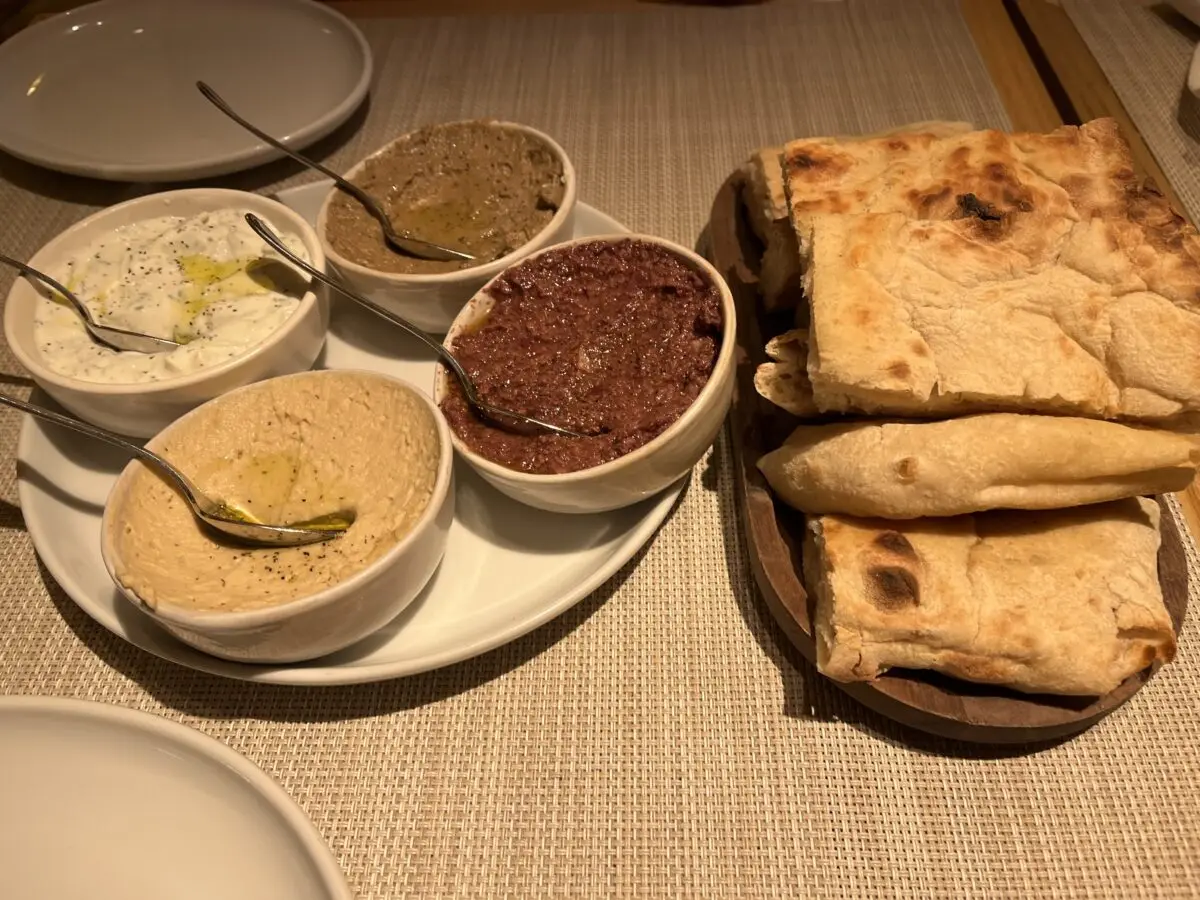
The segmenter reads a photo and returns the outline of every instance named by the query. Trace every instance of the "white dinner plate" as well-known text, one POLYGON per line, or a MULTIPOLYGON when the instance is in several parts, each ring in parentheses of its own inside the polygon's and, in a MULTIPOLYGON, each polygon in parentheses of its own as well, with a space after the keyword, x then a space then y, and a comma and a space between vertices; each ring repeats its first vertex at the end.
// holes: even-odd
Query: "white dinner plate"
POLYGON ((349 900, 352 896, 331 852, 304 813, 268 775, 228 747, 192 729, 155 716, 115 706, 58 698, 0 697, 0 895, 15 900, 349 900))
POLYGON ((33 163, 64 172, 120 181, 170 181, 215 176, 254 166, 283 156, 226 118, 198 93, 194 82, 204 79, 247 119, 298 149, 312 143, 343 123, 366 97, 372 70, 371 52, 360 32, 342 15, 313 0, 102 0, 34 24, 0 45, 0 149, 33 163))
MULTIPOLYGON (((99 555, 102 504, 127 458, 118 451, 27 417, 18 444, 19 497, 27 529, 45 566, 72 599, 97 622, 132 643, 159 656, 202 671, 253 681, 293 684, 339 684, 375 681, 423 672, 477 655, 521 636, 569 609, 608 579, 648 541, 671 512, 684 482, 634 507, 598 515, 580 516, 540 512, 504 497, 459 460, 456 464, 456 517, 450 531, 444 561, 428 587, 395 621, 351 648, 312 662, 276 667, 250 665, 212 658, 177 641, 116 592, 99 555)), ((402 377, 431 394, 434 376, 434 356, 399 331, 356 306, 335 300, 330 334, 318 366, 371 369, 402 377)), ((278 199, 313 220, 330 183, 324 181, 280 192, 278 199)), ((580 202, 576 212, 575 237, 628 231, 621 224, 580 202)))

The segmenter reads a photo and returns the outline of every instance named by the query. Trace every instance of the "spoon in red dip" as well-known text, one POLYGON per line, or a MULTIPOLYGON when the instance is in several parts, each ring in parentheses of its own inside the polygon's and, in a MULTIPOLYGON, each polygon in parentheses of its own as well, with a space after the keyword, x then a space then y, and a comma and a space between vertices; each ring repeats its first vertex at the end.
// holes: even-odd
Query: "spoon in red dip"
MULTIPOLYGON (((245 220, 256 233, 280 255, 315 279, 351 299, 410 334, 435 352, 458 379, 467 403, 478 417, 502 429, 523 434, 549 433, 578 438, 591 436, 526 415, 489 404, 480 398, 473 381, 454 354, 441 343, 396 314, 350 289, 294 254, 264 222, 252 213, 245 213, 245 220)), ((254 271, 247 270, 250 276, 254 278, 254 271)), ((271 265, 269 259, 262 264, 271 265)))

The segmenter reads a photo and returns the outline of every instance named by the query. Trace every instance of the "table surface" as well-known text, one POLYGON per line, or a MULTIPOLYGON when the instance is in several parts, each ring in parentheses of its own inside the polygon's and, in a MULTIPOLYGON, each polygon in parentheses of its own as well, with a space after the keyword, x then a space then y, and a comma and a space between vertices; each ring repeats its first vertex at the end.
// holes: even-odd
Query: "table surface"
MULTIPOLYGON (((0 693, 68 696, 124 705, 182 721, 229 744, 274 776, 308 813, 338 856, 357 896, 911 896, 1188 896, 1200 886, 1200 726, 1200 631, 1194 606, 1176 660, 1120 711, 1081 736, 1049 747, 997 749, 955 744, 908 732, 863 710, 822 679, 786 643, 755 594, 736 518, 728 438, 724 436, 699 466, 679 508, 643 553, 591 598, 531 635, 479 658, 418 677, 350 688, 300 689, 245 684, 191 672, 128 646, 82 614, 39 565, 17 507, 15 465, 0 470, 0 693)), ((581 198, 639 230, 694 244, 720 182, 753 148, 802 135, 868 131, 919 119, 946 118, 1005 128, 1055 114, 1028 58, 996 56, 1020 47, 998 0, 777 2, 733 9, 650 7, 617 13, 360 20, 378 62, 369 111, 317 147, 318 155, 340 168, 415 124, 489 114, 529 123, 560 138, 581 173, 581 198)), ((0 248, 20 257, 94 209, 131 195, 131 188, 52 175, 3 157, 0 161, 0 248)), ((265 191, 312 180, 288 163, 220 179, 220 184, 265 191)), ((12 460, 20 422, 0 417, 0 455, 12 460)), ((24 391, 14 359, 2 349, 3 388, 24 391)), ((1194 592, 1200 566, 1188 540, 1194 592)))

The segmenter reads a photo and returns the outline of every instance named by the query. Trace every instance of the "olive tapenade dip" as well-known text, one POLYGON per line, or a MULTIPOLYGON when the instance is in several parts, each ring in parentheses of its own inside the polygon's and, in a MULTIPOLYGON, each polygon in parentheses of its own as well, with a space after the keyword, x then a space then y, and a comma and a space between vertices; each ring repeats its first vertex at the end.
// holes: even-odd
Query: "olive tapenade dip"
POLYGON ((471 412, 456 381, 449 385, 441 407, 452 428, 473 452, 511 469, 535 474, 561 474, 594 467, 628 454, 657 437, 679 418, 697 398, 713 372, 723 335, 719 287, 665 246, 635 239, 590 241, 554 248, 510 268, 486 289, 493 305, 481 324, 454 337, 453 349, 487 402, 564 426, 589 436, 577 438, 548 434, 515 434, 486 424, 471 412))
POLYGON ((329 205, 325 237, 332 249, 347 260, 378 271, 402 274, 437 274, 473 267, 499 259, 529 242, 549 224, 564 201, 565 175, 562 158, 548 143, 528 131, 496 122, 478 120, 429 126, 403 136, 380 153, 368 159, 351 181, 381 203, 397 231, 472 254, 475 261, 431 261, 399 254, 386 245, 379 225, 356 199, 340 191, 329 205))

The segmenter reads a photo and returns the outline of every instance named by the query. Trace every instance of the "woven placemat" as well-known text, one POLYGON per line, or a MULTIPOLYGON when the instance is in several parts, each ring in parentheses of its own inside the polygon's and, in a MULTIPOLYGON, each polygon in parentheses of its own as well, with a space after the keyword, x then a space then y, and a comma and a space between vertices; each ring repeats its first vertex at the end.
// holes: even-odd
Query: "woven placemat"
POLYGON ((1154 0, 1063 0, 1062 4, 1177 193, 1192 221, 1200 221, 1200 101, 1186 89, 1187 77, 1195 47, 1200 40, 1200 28, 1165 3, 1154 0))
MULTIPOLYGON (((1185 896, 1198 882, 1200 636, 1192 615, 1177 660, 1116 715, 1074 740, 1041 750, 995 752, 909 734, 849 702, 788 648, 753 591, 735 514, 729 445, 723 438, 696 472, 681 506, 642 555, 592 597, 532 635, 477 659, 418 677, 372 685, 314 690, 249 685, 198 674, 137 651, 89 621, 41 570, 20 522, 11 463, 0 484, 0 691, 77 697, 144 709, 191 725, 229 744, 281 781, 331 844, 359 897, 450 896, 916 897, 1185 896)), ((934 117, 1008 125, 955 2, 777 3, 729 10, 653 8, 627 14, 450 20, 363 20, 377 60, 377 80, 366 119, 322 144, 319 154, 341 167, 412 125, 463 116, 494 115, 529 123, 560 138, 581 172, 581 198, 638 229, 692 244, 725 177, 755 147, 800 135, 863 131, 934 117)), ((7 160, 0 162, 0 248, 24 255, 91 209, 128 195, 130 189, 49 176, 7 160)), ((283 164, 221 182, 267 190, 309 179, 283 164)), ((0 453, 12 460, 18 422, 0 419, 0 453)))

